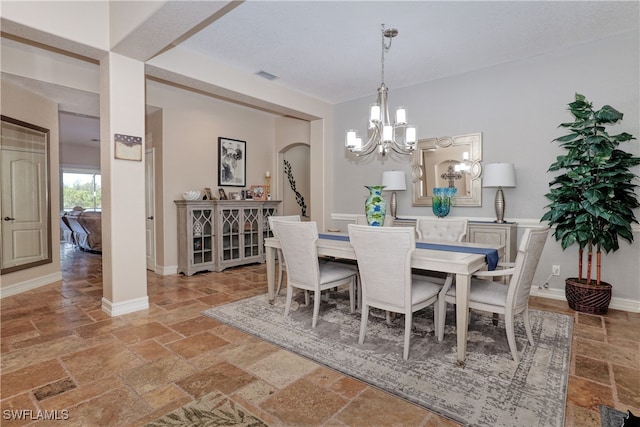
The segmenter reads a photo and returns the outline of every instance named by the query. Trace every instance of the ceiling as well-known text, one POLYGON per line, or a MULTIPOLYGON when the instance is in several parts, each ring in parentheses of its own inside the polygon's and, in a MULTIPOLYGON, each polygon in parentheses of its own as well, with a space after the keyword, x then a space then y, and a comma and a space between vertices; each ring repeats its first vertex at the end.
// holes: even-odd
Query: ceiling
MULTIPOLYGON (((272 82, 333 104, 368 96, 373 99, 381 80, 381 24, 399 29, 385 58, 385 82, 392 96, 394 89, 532 57, 638 29, 640 18, 640 2, 598 1, 246 1, 220 15, 200 17, 209 24, 202 29, 183 32, 186 25, 193 27, 193 9, 188 24, 189 9, 202 2, 173 2, 171 22, 181 33, 176 35, 173 49, 190 50, 235 67, 241 72, 253 74, 263 71, 279 77, 272 82)), ((95 122, 82 128, 85 117, 70 114, 61 116, 61 141, 83 142, 97 138, 95 122)), ((83 94, 29 81, 30 88, 45 92, 68 111, 80 112, 83 94)), ((141 31, 147 42, 159 38, 174 29, 156 25, 153 31, 141 31)))

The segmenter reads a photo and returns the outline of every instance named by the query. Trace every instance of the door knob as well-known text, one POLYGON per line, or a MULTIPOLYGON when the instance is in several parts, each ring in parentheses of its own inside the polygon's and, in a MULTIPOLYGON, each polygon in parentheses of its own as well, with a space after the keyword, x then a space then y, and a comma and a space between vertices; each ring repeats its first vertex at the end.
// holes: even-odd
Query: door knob
POLYGON ((7 221, 15 220, 15 218, 13 218, 6 216, 8 217, 4 217, 4 220, 7 221))
POLYGON ((152 216, 147 217, 148 220, 152 220, 155 218, 152 216))

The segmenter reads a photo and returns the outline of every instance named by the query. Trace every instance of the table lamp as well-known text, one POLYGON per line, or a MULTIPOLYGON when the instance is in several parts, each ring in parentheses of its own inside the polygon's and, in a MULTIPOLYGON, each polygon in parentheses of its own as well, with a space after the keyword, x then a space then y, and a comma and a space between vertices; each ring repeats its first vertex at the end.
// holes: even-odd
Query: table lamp
POLYGON ((496 193, 495 200, 496 223, 505 223, 504 219, 505 201, 502 187, 516 187, 516 182, 515 169, 513 164, 509 163, 490 163, 483 166, 483 187, 497 187, 498 189, 496 193))
POLYGON ((397 200, 396 191, 402 191, 406 190, 405 171, 384 171, 381 185, 385 187, 383 191, 392 191, 390 206, 390 212, 393 218, 396 218, 397 212, 397 200))

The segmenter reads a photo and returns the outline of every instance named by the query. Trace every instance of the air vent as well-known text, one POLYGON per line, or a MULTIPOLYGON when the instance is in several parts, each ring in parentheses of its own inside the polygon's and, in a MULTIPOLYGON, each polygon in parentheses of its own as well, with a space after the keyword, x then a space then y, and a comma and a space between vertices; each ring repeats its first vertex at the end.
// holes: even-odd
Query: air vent
POLYGON ((264 78, 268 80, 274 80, 279 78, 279 77, 265 71, 260 71, 255 74, 257 75, 264 78))

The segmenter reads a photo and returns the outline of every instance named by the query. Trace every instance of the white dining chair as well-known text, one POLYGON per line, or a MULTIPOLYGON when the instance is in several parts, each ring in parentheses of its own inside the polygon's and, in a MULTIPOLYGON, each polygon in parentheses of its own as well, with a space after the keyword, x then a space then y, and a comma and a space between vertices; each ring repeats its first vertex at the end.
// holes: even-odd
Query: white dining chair
POLYGON ((357 271, 353 269, 335 262, 319 262, 316 243, 318 239, 318 234, 316 222, 301 222, 275 221, 273 224, 279 238, 285 262, 287 275, 287 298, 284 316, 288 316, 293 296, 293 288, 313 292, 314 302, 312 328, 316 328, 321 299, 321 292, 336 287, 347 285, 349 289, 350 306, 351 312, 355 311, 355 301, 354 294, 357 282, 357 271))
POLYGON ((418 240, 435 240, 459 242, 464 242, 467 232, 468 220, 464 219, 425 217, 418 217, 416 220, 416 231, 418 240))
MULTIPOLYGON (((418 241, 462 242, 465 240, 467 231, 468 219, 463 219, 424 217, 417 217, 416 222, 416 233, 418 241)), ((443 279, 441 273, 431 272, 425 272, 425 274, 440 278, 443 284, 443 290, 438 301, 438 312, 440 317, 438 320, 444 322, 444 313, 446 313, 445 292, 454 284, 455 276, 450 273, 446 274, 443 279)), ((437 337, 438 341, 442 341, 444 337, 443 334, 438 333, 437 337)))
MULTIPOLYGON (((280 216, 269 216, 268 219, 269 227, 273 233, 274 237, 279 238, 274 228, 273 222, 278 221, 287 221, 300 222, 301 218, 300 215, 282 215, 280 216)), ((285 262, 282 253, 281 249, 278 249, 278 261, 279 267, 278 280, 278 284, 276 292, 276 295, 279 295, 283 281, 283 273, 285 270, 285 262)))
MULTIPOLYGON (((532 346, 534 342, 529 317, 528 302, 534 275, 547 239, 549 228, 545 227, 525 230, 516 258, 514 263, 499 263, 499 267, 507 267, 499 270, 476 272, 472 278, 469 299, 470 308, 504 315, 507 338, 511 353, 515 362, 519 361, 518 352, 515 339, 514 322, 515 315, 522 314, 527 337, 532 346), (511 276, 507 284, 493 280, 494 277, 511 276)), ((455 304, 456 288, 443 289, 444 297, 446 302, 455 304)), ((439 330, 437 335, 443 334, 445 319, 440 312, 441 317, 438 324, 439 330)))
POLYGON ((415 249, 415 229, 410 227, 372 227, 353 224, 349 224, 348 229, 350 240, 355 252, 360 275, 362 293, 361 310, 361 323, 359 339, 360 344, 364 343, 370 307, 374 307, 390 312, 405 314, 404 347, 403 358, 408 360, 409 352, 413 313, 430 305, 434 304, 434 329, 438 330, 436 323, 438 318, 437 311, 438 307, 435 303, 443 286, 433 282, 426 276, 411 275, 411 257, 415 249))

